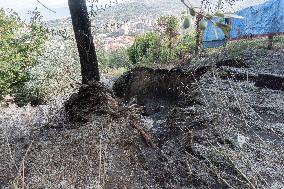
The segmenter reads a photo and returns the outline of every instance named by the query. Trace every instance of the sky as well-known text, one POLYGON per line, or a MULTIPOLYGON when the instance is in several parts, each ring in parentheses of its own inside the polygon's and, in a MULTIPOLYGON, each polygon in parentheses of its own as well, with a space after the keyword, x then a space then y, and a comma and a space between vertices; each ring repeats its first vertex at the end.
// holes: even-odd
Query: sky
MULTIPOLYGON (((31 10, 37 7, 39 8, 43 7, 36 1, 38 0, 0 0, 0 7, 5 8, 11 8, 17 11, 27 10, 31 10)), ((69 0, 39 0, 43 3, 48 7, 50 8, 67 7, 67 1, 69 0)), ((258 2, 262 2, 266 0, 243 0, 240 4, 254 4, 258 2)), ((108 3, 111 1, 115 2, 114 1, 116 0, 99 0, 100 3, 108 3)), ((194 2, 198 2, 198 0, 188 0, 194 2)), ((118 0, 120 2, 125 1, 127 0, 118 0)), ((217 0, 212 0, 212 2, 216 1, 217 0)), ((175 0, 178 1, 180 0, 175 0)))
MULTIPOLYGON (((36 7, 40 11, 43 16, 44 21, 45 20, 51 20, 59 18, 64 18, 69 16, 68 1, 69 0, 38 0, 42 3, 47 7, 52 10, 56 12, 57 13, 54 13, 48 10, 43 6, 36 0, 0 0, 0 8, 7 8, 12 9, 18 13, 23 20, 29 20, 30 16, 27 11, 34 10, 36 7)), ((99 5, 100 4, 110 4, 111 1, 113 5, 116 0, 98 0, 99 5)), ((118 3, 123 2, 129 0, 117 0, 118 3)))
MULTIPOLYGON (((14 10, 19 13, 20 16, 25 19, 27 19, 30 17, 26 14, 29 10, 33 10, 37 7, 40 11, 42 14, 44 19, 47 20, 52 20, 52 19, 68 17, 69 16, 68 3, 67 5, 68 0, 38 0, 41 2, 49 8, 57 12, 56 13, 56 14, 51 12, 46 9, 36 0, 0 0, 0 8, 9 8, 14 10)), ((230 10, 230 12, 233 12, 242 8, 253 5, 265 2, 266 0, 243 0, 235 6, 233 10, 230 10)), ((101 4, 108 4, 111 2, 115 2, 116 0, 99 0, 97 1, 101 4)), ((200 3, 200 0, 187 0, 189 1, 196 5, 200 3)), ((129 1, 127 0, 117 0, 119 2, 129 1)), ((210 0, 215 4, 218 0, 210 0)), ((179 0, 172 0, 175 1, 181 1, 179 0)))
MULTIPOLYGON (((33 9, 36 7, 41 7, 41 5, 35 0, 0 0, 0 7, 5 8, 11 8, 18 11, 23 10, 29 9, 33 9)), ((44 0, 40 2, 42 2, 46 5, 51 7, 52 8, 62 6, 67 6, 67 0, 44 0)))
MULTIPOLYGON (((16 11, 29 10, 27 9, 31 10, 37 7, 39 8, 43 7, 36 1, 38 0, 0 0, 0 7, 3 8, 11 8, 15 10, 16 11)), ((40 0, 43 4, 50 8, 67 7, 67 1, 69 0, 40 0)), ((115 2, 115 0, 99 0, 100 3, 108 3, 111 1, 115 2)), ((127 1, 125 0, 118 0, 118 2, 127 1)))

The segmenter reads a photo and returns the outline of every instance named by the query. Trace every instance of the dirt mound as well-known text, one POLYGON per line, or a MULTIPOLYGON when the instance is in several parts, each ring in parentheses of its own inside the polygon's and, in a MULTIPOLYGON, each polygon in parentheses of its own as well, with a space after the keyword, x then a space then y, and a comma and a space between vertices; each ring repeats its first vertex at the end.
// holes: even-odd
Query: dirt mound
POLYGON ((90 116, 94 114, 100 115, 107 114, 116 116, 120 112, 120 108, 119 104, 115 99, 113 95, 111 90, 109 90, 103 83, 95 82, 89 85, 84 85, 80 87, 79 91, 71 96, 69 100, 66 101, 65 105, 65 109, 68 117, 70 121, 75 122, 86 122, 90 120, 90 116))
POLYGON ((177 69, 166 70, 166 69, 138 68, 127 72, 123 75, 114 83, 113 88, 114 94, 119 98, 125 103, 129 105, 136 104, 145 108, 143 113, 146 115, 151 115, 163 111, 167 111, 169 106, 176 106, 178 103, 183 102, 190 104, 195 103, 195 99, 192 84, 196 82, 203 74, 207 72, 208 68, 207 67, 203 67, 195 70, 177 69), (192 101, 188 100, 191 99, 192 101))
POLYGON ((135 101, 139 104, 147 103, 147 101, 166 100, 169 102, 176 101, 180 100, 183 96, 182 90, 184 94, 189 90, 189 86, 193 79, 190 74, 184 70, 176 69, 172 70, 160 69, 142 68, 138 68, 126 73, 115 82, 113 87, 115 95, 123 99, 127 102, 131 101, 133 97, 135 97, 135 101))

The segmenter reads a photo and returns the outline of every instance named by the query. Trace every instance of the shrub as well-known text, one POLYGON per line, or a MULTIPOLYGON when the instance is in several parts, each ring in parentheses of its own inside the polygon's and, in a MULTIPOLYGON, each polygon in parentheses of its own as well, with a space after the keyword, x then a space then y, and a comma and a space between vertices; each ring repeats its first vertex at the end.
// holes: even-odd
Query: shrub
POLYGON ((136 37, 133 45, 129 48, 128 49, 128 54, 129 58, 133 65, 143 64, 144 63, 151 64, 156 62, 159 63, 160 61, 160 57, 159 53, 161 45, 159 36, 155 33, 153 32, 149 32, 145 34, 140 36, 136 37))
POLYGON ((178 25, 177 18, 170 16, 168 17, 162 17, 158 19, 158 29, 152 32, 148 32, 143 35, 137 36, 134 43, 128 50, 128 54, 129 58, 133 65, 143 65, 164 64, 180 61, 180 59, 184 59, 192 54, 194 47, 195 41, 194 37, 194 33, 187 31, 182 34, 178 34, 177 29, 178 25))
POLYGON ((116 50, 115 50, 111 52, 108 54, 109 60, 109 67, 114 69, 125 68, 131 68, 132 66, 131 61, 130 61, 127 53, 127 49, 123 48, 121 48, 116 50))
MULTIPOLYGON (((21 106, 31 103, 33 105, 43 104, 60 96, 70 92, 77 88, 81 81, 79 58, 75 42, 73 41, 64 39, 60 37, 50 36, 49 40, 46 44, 42 55, 38 57, 38 64, 28 70, 29 74, 29 79, 22 87, 18 88, 14 95, 16 103, 21 106)), ((98 41, 97 47, 98 51, 97 52, 100 70, 102 76, 117 76, 126 70, 124 67, 129 68, 131 65, 126 53, 126 49, 119 49, 109 53, 105 52, 98 41)))
POLYGON ((60 95, 64 94, 75 88, 78 83, 80 83, 80 69, 79 58, 76 46, 73 42, 64 40, 58 38, 54 38, 47 42, 45 47, 46 47, 41 56, 38 57, 37 61, 38 61, 37 65, 29 69, 29 80, 20 88, 18 88, 15 94, 15 100, 18 105, 24 105, 30 102, 34 105, 41 104, 47 101, 55 98, 60 95))
POLYGON ((43 46, 47 39, 47 33, 45 29, 41 20, 42 18, 38 11, 36 10, 32 12, 31 20, 29 24, 24 23, 20 20, 18 16, 15 12, 8 14, 2 9, 0 9, 0 96, 2 96, 13 93, 23 86, 25 82, 29 81, 29 74, 28 70, 37 64, 37 57, 41 52, 43 46))

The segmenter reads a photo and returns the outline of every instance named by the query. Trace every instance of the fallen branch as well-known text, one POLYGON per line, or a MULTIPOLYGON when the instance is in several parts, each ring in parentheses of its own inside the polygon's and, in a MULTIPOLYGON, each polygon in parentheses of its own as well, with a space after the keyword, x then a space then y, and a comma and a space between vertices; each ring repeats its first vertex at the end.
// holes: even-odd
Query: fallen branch
POLYGON ((156 146, 153 141, 151 135, 141 126, 140 125, 137 120, 134 116, 131 116, 130 119, 132 122, 131 121, 130 126, 136 129, 141 134, 147 145, 148 146, 154 148, 156 148, 156 146))
POLYGON ((15 178, 13 184, 16 187, 14 188, 18 188, 19 180, 21 180, 22 189, 23 188, 25 188, 25 160, 30 150, 33 143, 33 140, 28 147, 21 161, 17 176, 15 178))

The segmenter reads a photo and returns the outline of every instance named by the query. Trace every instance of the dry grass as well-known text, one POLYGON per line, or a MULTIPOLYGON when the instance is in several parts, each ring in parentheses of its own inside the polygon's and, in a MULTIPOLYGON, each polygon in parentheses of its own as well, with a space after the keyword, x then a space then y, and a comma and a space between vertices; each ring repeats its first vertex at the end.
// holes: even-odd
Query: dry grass
MULTIPOLYGON (((233 179, 238 180, 250 188, 277 188, 284 185, 283 162, 284 157, 283 140, 282 136, 269 130, 269 125, 279 122, 283 123, 283 119, 273 120, 272 123, 258 114, 254 107, 259 98, 263 98, 269 107, 280 108, 284 109, 283 92, 274 91, 263 89, 258 89, 248 82, 235 82, 231 80, 224 81, 219 78, 217 72, 210 73, 210 83, 208 79, 198 84, 198 89, 202 95, 202 99, 205 105, 203 110, 205 114, 213 119, 206 132, 213 133, 229 144, 225 145, 219 144, 209 139, 211 137, 206 138, 207 147, 204 153, 205 159, 210 166, 217 164, 216 159, 222 159, 222 163, 227 164, 236 173, 233 179), (236 144, 236 137, 239 135, 244 136, 246 139, 244 146, 240 148, 236 144), (269 99, 269 96, 262 96, 266 93, 272 96, 278 96, 280 99, 269 99), (262 132, 266 136, 260 136, 262 132)), ((230 188, 236 187, 229 179, 228 175, 224 174, 224 167, 217 168, 215 167, 214 171, 218 178, 230 188), (223 178, 219 175, 223 175, 228 178, 223 178)))
POLYGON ((214 70, 205 75, 192 86, 190 99, 186 99, 170 109, 168 113, 151 121, 152 126, 144 125, 144 128, 153 134, 153 140, 157 148, 147 146, 137 127, 150 122, 140 122, 140 115, 136 112, 126 112, 127 116, 115 117, 105 114, 101 115, 91 114, 89 123, 71 124, 64 121, 64 114, 61 110, 62 103, 35 108, 31 107, 18 108, 13 106, 1 109, 0 153, 4 155, 0 157, 0 185, 9 184, 10 188, 139 188, 262 188, 273 188, 278 189, 284 187, 284 167, 283 130, 275 125, 284 123, 282 114, 284 106, 284 96, 283 92, 255 88, 250 82, 235 82, 231 80, 222 80, 218 75, 218 70, 214 70), (188 101, 192 100, 193 95, 199 103, 188 106, 188 101), (244 138, 244 143, 239 144, 238 137, 244 138), (47 124, 53 127, 41 128, 47 124))

